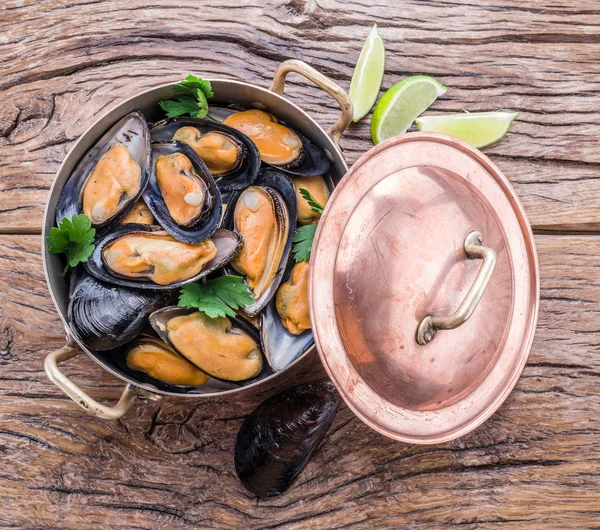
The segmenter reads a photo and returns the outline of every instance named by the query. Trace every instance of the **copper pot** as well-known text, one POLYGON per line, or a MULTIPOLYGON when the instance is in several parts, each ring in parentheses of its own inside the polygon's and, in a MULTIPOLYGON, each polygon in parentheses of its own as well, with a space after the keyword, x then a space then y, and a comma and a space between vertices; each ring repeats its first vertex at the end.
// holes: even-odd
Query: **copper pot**
MULTIPOLYGON (((181 394, 160 390, 148 385, 120 368, 107 353, 94 351, 77 342, 70 332, 67 317, 69 290, 68 282, 61 275, 62 268, 57 256, 48 253, 45 241, 55 221, 55 211, 60 192, 79 160, 111 125, 133 110, 141 110, 149 120, 160 119, 158 101, 170 98, 172 84, 154 88, 128 99, 105 114, 86 131, 73 146, 58 170, 49 194, 44 217, 42 254, 46 280, 54 303, 67 332, 67 345, 46 356, 45 369, 48 376, 62 391, 88 412, 107 419, 115 419, 121 417, 133 403, 137 395, 158 399, 160 394, 199 398, 217 395, 212 393, 192 392, 181 394), (91 398, 59 369, 59 364, 84 352, 111 373, 127 383, 119 402, 111 407, 100 404, 91 398)), ((216 96, 210 102, 223 103, 235 103, 245 106, 261 106, 289 123, 326 151, 332 159, 331 176, 334 182, 338 182, 348 170, 339 147, 339 138, 352 119, 352 105, 345 91, 331 80, 301 61, 290 60, 282 63, 275 73, 271 87, 267 89, 248 83, 230 80, 210 79, 216 96), (310 80, 337 100, 341 108, 341 115, 335 124, 326 131, 298 106, 283 96, 286 74, 295 72, 310 80)), ((254 387, 268 383, 305 357, 314 352, 314 346, 283 370, 254 384, 218 393, 229 394, 251 391, 254 387)))

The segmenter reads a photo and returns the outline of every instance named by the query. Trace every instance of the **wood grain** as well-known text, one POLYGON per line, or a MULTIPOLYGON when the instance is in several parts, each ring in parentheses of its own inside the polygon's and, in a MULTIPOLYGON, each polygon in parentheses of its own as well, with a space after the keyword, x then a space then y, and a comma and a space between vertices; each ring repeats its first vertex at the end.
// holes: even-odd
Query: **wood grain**
MULTIPOLYGON (((3 113, 0 122, 0 228, 3 233, 38 231, 46 194, 58 166, 75 139, 106 109, 141 91, 161 83, 178 80, 187 72, 245 80, 267 86, 278 63, 290 57, 306 60, 347 88, 368 24, 377 23, 388 47, 384 89, 411 73, 431 74, 451 88, 431 112, 459 112, 463 110, 513 109, 521 113, 509 137, 486 151, 511 179, 535 227, 547 230, 599 230, 600 214, 593 199, 600 191, 597 175, 600 161, 600 116, 597 101, 600 85, 600 8, 593 1, 566 8, 563 3, 513 2, 404 1, 401 8, 392 2, 274 1, 264 4, 220 0, 199 8, 195 0, 173 2, 57 1, 8 1, 0 19, 0 61, 3 71, 0 86, 3 113)), ((288 93, 324 125, 333 122, 337 113, 335 101, 295 77, 288 93)), ((368 121, 350 128, 343 142, 349 164, 368 149, 368 121)))
MULTIPOLYGON (((600 528, 600 385, 600 265, 600 210, 597 199, 600 194, 600 116, 597 103, 600 90, 600 7, 596 1, 532 0, 406 0, 402 2, 351 0, 194 1, 4 0, 0 8, 0 409, 0 528, 111 528, 143 529, 203 528, 466 528, 600 528), (326 377, 317 358, 310 358, 270 387, 243 399, 141 401, 121 420, 110 424, 89 416, 58 391, 43 374, 43 356, 64 343, 64 331, 50 299, 41 268, 39 232, 46 198, 55 172, 74 141, 105 110, 140 91, 194 73, 245 80, 266 86, 280 61, 292 57, 307 61, 347 88, 362 42, 373 22, 378 24, 388 49, 384 89, 413 72, 434 75, 451 89, 430 112, 500 109, 519 110, 519 119, 506 139, 486 151, 512 182, 536 230, 553 234, 537 236, 542 278, 541 311, 536 341, 524 374, 506 403, 483 427, 456 442, 428 447, 394 443, 368 429, 343 406, 327 439, 291 490, 279 498, 257 501, 237 481, 231 459, 235 436, 245 415, 267 396, 294 383, 326 377)), ((116 402, 124 385, 83 356, 68 362, 64 371, 99 400, 116 402)), ((294 75, 285 92, 323 124, 333 123, 338 112, 334 101, 294 75)), ((348 129, 342 143, 350 165, 370 147, 368 119, 348 129)))
MULTIPOLYGON (((64 333, 47 294, 36 236, 0 236, 0 283, 3 287, 0 328, 0 527, 86 528, 302 528, 432 528, 452 526, 480 528, 488 523, 505 527, 593 528, 599 518, 600 449, 596 441, 600 432, 600 361, 597 338, 600 307, 600 236, 537 236, 542 278, 541 316, 535 345, 521 380, 507 402, 483 427, 456 442, 426 447, 391 442, 367 428, 345 407, 341 407, 329 436, 292 489, 279 498, 257 502, 236 480, 232 459, 233 442, 244 416, 266 396, 297 381, 324 378, 318 359, 310 359, 282 381, 252 397, 201 400, 168 399, 162 402, 141 401, 121 420, 112 424, 91 417, 79 409, 45 378, 42 367, 43 356, 64 342, 64 333)), ((123 385, 84 357, 67 364, 66 372, 98 399, 116 401, 123 385)))

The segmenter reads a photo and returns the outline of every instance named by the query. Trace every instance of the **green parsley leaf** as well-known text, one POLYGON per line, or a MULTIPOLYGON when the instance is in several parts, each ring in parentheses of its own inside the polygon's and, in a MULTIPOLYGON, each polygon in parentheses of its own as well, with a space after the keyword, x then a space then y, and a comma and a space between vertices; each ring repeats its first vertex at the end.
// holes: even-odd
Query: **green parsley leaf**
POLYGON ((74 267, 80 263, 85 263, 94 250, 95 229, 91 225, 90 221, 84 213, 67 218, 62 219, 59 227, 54 227, 50 230, 50 234, 47 238, 49 245, 48 251, 52 254, 64 253, 67 258, 67 265, 63 272, 63 277, 70 267, 74 267))
POLYGON ((188 75, 183 81, 173 86, 172 91, 175 96, 177 96, 175 100, 162 100, 158 103, 166 113, 169 118, 182 116, 188 113, 191 117, 202 118, 206 116, 208 112, 208 104, 207 99, 214 95, 212 88, 211 83, 193 75, 188 75))
POLYGON ((179 298, 179 306, 198 309, 203 312, 210 318, 215 318, 229 316, 235 316, 235 310, 245 307, 255 301, 248 287, 240 276, 222 276, 198 283, 193 283, 182 286, 179 298))
POLYGON ((317 227, 317 224, 311 224, 298 228, 295 232, 293 238, 294 243, 293 248, 294 259, 298 263, 302 261, 307 261, 310 259, 312 246, 317 227))
POLYGON ((299 191, 301 195, 308 203, 312 210, 317 213, 323 213, 324 208, 312 195, 309 190, 304 188, 300 188, 299 191))

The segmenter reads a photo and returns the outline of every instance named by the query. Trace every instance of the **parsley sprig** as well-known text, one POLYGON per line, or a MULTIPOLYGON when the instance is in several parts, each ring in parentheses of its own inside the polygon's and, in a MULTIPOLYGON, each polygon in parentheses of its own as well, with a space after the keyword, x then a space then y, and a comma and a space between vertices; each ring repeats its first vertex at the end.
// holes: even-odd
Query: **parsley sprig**
POLYGON ((207 99, 214 95, 212 88, 211 83, 193 75, 188 75, 184 80, 172 87, 172 92, 176 96, 175 100, 162 100, 158 103, 166 113, 169 118, 178 117, 187 114, 195 118, 202 118, 206 116, 208 112, 208 104, 207 99))
POLYGON ((311 194, 308 189, 304 188, 299 189, 300 194, 307 202, 311 208, 311 210, 317 213, 323 213, 324 208, 311 194))
POLYGON ((292 251, 294 255, 294 259, 298 263, 302 261, 309 261, 313 242, 317 227, 317 224, 311 224, 298 228, 295 232, 293 238, 293 243, 294 243, 292 251))
POLYGON ((85 214, 76 214, 69 218, 63 218, 59 226, 51 228, 50 235, 46 238, 49 245, 48 250, 50 254, 64 253, 67 258, 67 264, 63 272, 63 277, 67 272, 70 267, 74 267, 80 263, 86 262, 94 249, 95 230, 91 225, 90 221, 85 214))
POLYGON ((198 283, 185 284, 180 290, 179 305, 186 308, 194 308, 205 313, 210 318, 214 318, 237 315, 235 310, 246 307, 254 301, 253 296, 241 277, 232 275, 218 277, 198 283))

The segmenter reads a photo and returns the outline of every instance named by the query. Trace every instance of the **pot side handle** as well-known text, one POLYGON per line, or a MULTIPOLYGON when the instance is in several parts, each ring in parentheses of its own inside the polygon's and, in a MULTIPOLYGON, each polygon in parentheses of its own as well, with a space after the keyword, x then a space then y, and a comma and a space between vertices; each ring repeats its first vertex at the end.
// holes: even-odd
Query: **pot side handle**
POLYGON ((78 405, 89 413, 98 417, 109 420, 114 420, 123 416, 132 405, 137 396, 135 391, 130 384, 127 384, 118 402, 115 406, 111 407, 100 404, 89 396, 74 383, 59 369, 58 365, 62 362, 66 361, 83 353, 79 348, 75 347, 68 343, 63 347, 50 353, 45 359, 44 364, 44 368, 48 377, 60 390, 74 401, 78 405))
POLYGON ((339 141, 342 134, 351 122, 353 117, 353 105, 346 91, 329 78, 322 74, 306 63, 299 60, 292 59, 281 62, 274 75, 270 90, 279 95, 283 96, 285 85, 285 80, 288 73, 294 72, 299 74, 311 81, 320 88, 337 100, 341 108, 341 115, 335 124, 330 127, 327 131, 331 136, 336 146, 339 148, 339 141))

